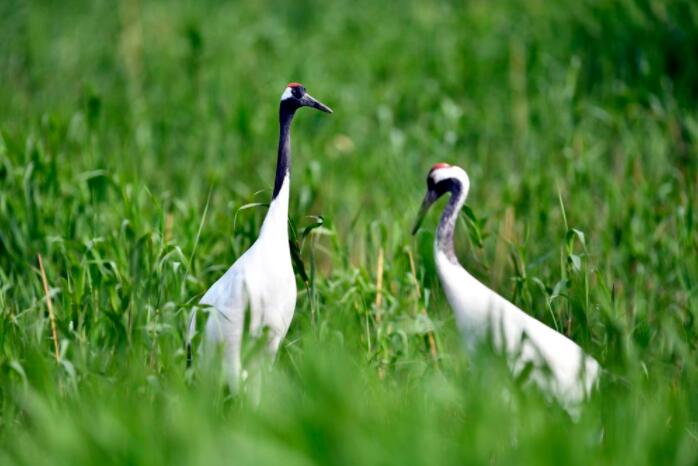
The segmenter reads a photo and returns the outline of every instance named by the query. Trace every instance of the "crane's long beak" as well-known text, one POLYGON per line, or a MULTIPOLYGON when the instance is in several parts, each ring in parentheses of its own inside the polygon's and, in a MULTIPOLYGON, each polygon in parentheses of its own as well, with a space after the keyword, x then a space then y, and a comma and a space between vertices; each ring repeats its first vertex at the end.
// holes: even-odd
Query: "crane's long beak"
POLYGON ((308 106, 327 113, 333 113, 333 111, 327 106, 317 100, 310 95, 306 93, 300 100, 302 106, 308 106))
POLYGON ((424 198, 417 217, 416 221, 412 230, 412 235, 416 234, 423 221, 423 220, 432 204, 439 198, 436 192, 431 190, 428 190, 424 198))

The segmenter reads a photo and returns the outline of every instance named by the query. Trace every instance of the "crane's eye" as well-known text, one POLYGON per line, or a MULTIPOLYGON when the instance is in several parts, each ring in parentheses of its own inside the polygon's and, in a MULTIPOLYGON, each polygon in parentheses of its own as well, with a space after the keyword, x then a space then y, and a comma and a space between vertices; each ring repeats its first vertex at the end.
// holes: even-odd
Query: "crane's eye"
POLYGON ((305 90, 303 86, 296 86, 291 88, 293 96, 299 99, 302 98, 305 93, 305 90))

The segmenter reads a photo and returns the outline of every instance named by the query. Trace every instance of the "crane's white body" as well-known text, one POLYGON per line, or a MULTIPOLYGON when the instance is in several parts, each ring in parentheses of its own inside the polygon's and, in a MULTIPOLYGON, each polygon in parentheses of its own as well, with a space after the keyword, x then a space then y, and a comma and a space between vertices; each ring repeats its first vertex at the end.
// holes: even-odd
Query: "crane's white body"
POLYGON ((431 172, 429 180, 437 194, 430 202, 442 194, 438 192, 438 183, 447 180, 452 190, 451 198, 443 214, 434 245, 436 268, 447 299, 454 312, 458 328, 470 348, 490 337, 497 351, 506 355, 509 366, 514 374, 520 374, 527 366, 531 366, 529 378, 546 392, 551 394, 573 414, 576 408, 590 393, 600 376, 601 368, 595 359, 589 356, 573 341, 532 317, 480 282, 462 267, 455 256, 453 248, 453 234, 458 214, 464 204, 469 188, 469 178, 462 168, 438 163, 431 172))
POLYGON ((451 262, 444 253, 435 248, 435 257, 438 274, 448 301, 454 311, 456 322, 468 346, 472 347, 490 337, 497 350, 507 355, 510 368, 515 375, 531 364, 530 379, 547 392, 551 393, 566 407, 572 408, 584 399, 591 391, 599 375, 600 367, 594 359, 586 355, 576 343, 527 314, 504 298, 484 285, 460 266, 451 262))
POLYGON ((264 330, 268 330, 267 348, 269 355, 274 356, 292 321, 296 302, 297 293, 288 240, 288 209, 290 181, 288 174, 284 180, 279 194, 271 203, 257 240, 208 290, 200 301, 201 305, 211 306, 212 310, 206 325, 205 337, 208 344, 222 345, 224 362, 231 386, 236 386, 241 372, 241 349, 246 325, 251 337, 259 337, 264 330))

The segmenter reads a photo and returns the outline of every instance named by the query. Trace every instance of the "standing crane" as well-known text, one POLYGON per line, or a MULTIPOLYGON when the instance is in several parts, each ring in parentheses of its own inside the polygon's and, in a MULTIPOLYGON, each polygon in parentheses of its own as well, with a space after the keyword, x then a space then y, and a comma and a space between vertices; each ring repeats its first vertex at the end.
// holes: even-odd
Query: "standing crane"
MULTIPOLYGON (((313 98, 300 83, 291 82, 282 93, 279 108, 280 134, 278 144, 278 155, 272 200, 257 239, 249 249, 209 288, 200 301, 201 305, 212 307, 205 329, 205 346, 221 346, 225 375, 233 392, 237 391, 242 369, 241 364, 242 343, 246 327, 251 338, 265 337, 266 354, 273 359, 293 317, 297 293, 289 245, 288 224, 291 154, 290 129, 296 111, 302 107, 309 107, 328 113, 333 113, 330 108, 313 98)), ((195 331, 195 313, 190 322, 187 341, 188 351, 191 356, 191 340, 195 331)))
POLYGON ((573 341, 532 317, 480 282, 463 268, 456 257, 453 238, 457 219, 466 199, 470 185, 468 176, 462 168, 439 162, 430 169, 427 179, 427 191, 412 233, 416 233, 430 206, 443 195, 449 193, 451 197, 445 207, 438 226, 434 245, 436 270, 448 301, 454 312, 457 325, 469 348, 490 337, 496 351, 505 355, 511 371, 517 375, 530 368, 529 378, 545 392, 553 395, 572 415, 583 400, 588 396, 598 380, 601 370, 596 360, 589 356, 573 341))

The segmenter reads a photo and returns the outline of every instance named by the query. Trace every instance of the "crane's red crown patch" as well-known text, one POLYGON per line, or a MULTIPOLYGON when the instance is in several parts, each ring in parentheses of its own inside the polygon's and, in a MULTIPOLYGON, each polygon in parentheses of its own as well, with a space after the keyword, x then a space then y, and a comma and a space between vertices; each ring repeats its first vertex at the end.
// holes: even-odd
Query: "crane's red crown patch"
POLYGON ((302 84, 301 84, 297 82, 291 82, 286 86, 292 88, 298 87, 302 87, 302 84))
POLYGON ((431 171, 432 171, 443 168, 448 168, 451 166, 447 163, 443 163, 437 163, 432 166, 431 171))

